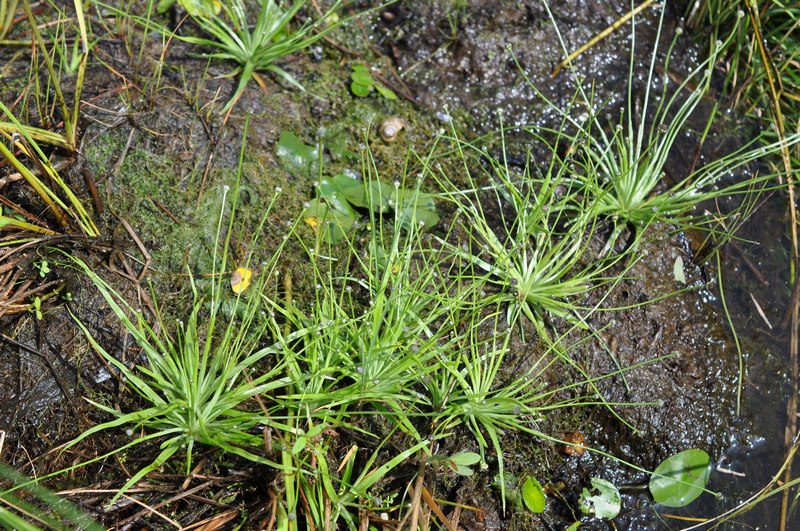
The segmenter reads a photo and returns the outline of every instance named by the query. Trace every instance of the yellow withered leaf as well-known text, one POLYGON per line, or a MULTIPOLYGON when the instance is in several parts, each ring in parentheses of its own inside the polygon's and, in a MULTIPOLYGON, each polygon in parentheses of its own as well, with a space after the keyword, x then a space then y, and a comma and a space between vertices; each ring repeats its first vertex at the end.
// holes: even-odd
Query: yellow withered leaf
POLYGON ((250 285, 252 274, 252 270, 243 267, 239 267, 232 273, 230 281, 232 291, 237 295, 245 291, 250 285))
POLYGON ((304 222, 310 226, 315 231, 317 231, 319 226, 319 219, 315 216, 310 216, 305 218, 304 217, 304 222))

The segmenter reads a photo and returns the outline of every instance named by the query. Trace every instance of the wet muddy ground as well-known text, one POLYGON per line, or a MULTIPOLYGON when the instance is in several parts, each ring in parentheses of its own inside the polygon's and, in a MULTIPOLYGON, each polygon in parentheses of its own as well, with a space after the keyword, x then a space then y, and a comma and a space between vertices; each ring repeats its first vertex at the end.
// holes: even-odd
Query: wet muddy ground
MULTIPOLYGON (((505 125, 551 125, 556 117, 541 95, 565 107, 575 91, 574 78, 567 72, 549 76, 561 56, 553 28, 540 2, 439 1, 395 3, 332 35, 339 48, 324 42, 284 64, 319 100, 264 76, 264 89, 252 82, 224 125, 219 111, 236 83, 225 75, 229 66, 196 57, 188 46, 171 41, 162 66, 162 38, 152 34, 143 38, 98 6, 94 15, 95 35, 105 35, 95 46, 83 94, 81 150, 66 173, 78 190, 87 172, 100 188, 102 237, 97 242, 63 241, 59 246, 82 257, 147 315, 153 310, 153 296, 176 317, 190 303, 184 268, 203 274, 214 239, 214 209, 222 186, 232 183, 246 117, 250 116, 245 170, 248 196, 241 215, 250 218, 277 185, 285 191, 280 209, 268 223, 263 251, 284 234, 286 221, 295 219, 312 193, 312 183, 288 173, 274 157, 280 132, 292 131, 310 145, 322 137, 339 139, 353 152, 366 141, 385 172, 398 171, 408 147, 422 148, 451 121, 468 139, 499 127, 498 109, 505 125), (355 98, 348 89, 351 62, 369 63, 401 99, 355 98), (407 124, 398 141, 388 145, 375 135, 375 124, 391 114, 401 116, 407 124), (519 72, 521 66, 542 94, 535 93, 519 72)), ((601 407, 572 410, 542 420, 536 428, 557 438, 580 431, 591 446, 648 470, 681 449, 705 448, 720 465, 745 476, 713 472, 710 488, 724 493, 720 501, 708 496, 669 515, 711 516, 735 505, 767 482, 782 460, 784 400, 790 389, 783 322, 788 293, 784 208, 781 197, 770 198, 743 228, 744 240, 724 249, 722 272, 702 253, 697 235, 677 233, 669 226, 655 226, 638 263, 607 301, 609 306, 632 306, 681 289, 673 276, 676 257, 684 259, 688 290, 657 302, 592 318, 602 336, 582 345, 575 358, 593 375, 666 357, 600 383, 600 391, 608 402, 647 404, 617 408, 627 425, 601 407), (719 274, 742 346, 747 375, 741 411, 737 413, 738 355, 720 304, 719 274), (751 300, 756 299, 774 328, 757 315, 751 300)), ((87 345, 71 314, 87 324, 100 343, 133 364, 139 360, 138 350, 89 283, 42 246, 23 251, 17 269, 37 272, 44 260, 55 265, 42 279, 65 281, 64 293, 45 303, 40 317, 30 311, 1 317, 0 326, 0 429, 7 431, 2 459, 27 474, 43 474, 107 450, 117 434, 98 436, 67 455, 49 452, 101 419, 80 397, 131 405, 133 399, 87 345)), ((530 473, 559 489, 542 516, 501 509, 492 471, 439 488, 441 496, 480 508, 483 514, 463 517, 464 529, 562 529, 574 521, 574 503, 591 476, 603 477, 622 487, 625 509, 613 523, 587 519, 581 529, 679 529, 687 523, 658 513, 643 490, 647 477, 598 454, 565 455, 557 445, 510 432, 504 441, 507 473, 520 477, 530 473)), ((577 72, 612 114, 626 101, 631 33, 626 25, 576 62, 577 72)), ((567 48, 576 48, 622 15, 629 8, 627 2, 593 3, 565 1, 550 4, 567 48)), ((218 463, 207 453, 208 475, 228 475, 202 495, 208 498, 231 497, 257 521, 264 516, 263 481, 244 465, 218 463)), ((127 463, 112 460, 68 478, 70 487, 115 488, 127 467, 144 456, 130 455, 127 463)), ((635 70, 641 73, 653 50, 656 13, 647 9, 639 20, 635 41, 635 70)), ((703 34, 683 34, 671 64, 677 75, 686 75, 702 52, 703 34)), ((162 522, 143 520, 135 507, 123 506, 102 517, 107 525, 160 526, 162 522)), ((708 157, 756 126, 741 126, 722 126, 703 155, 708 157)), ((183 525, 223 510, 197 500, 175 511, 183 525)), ((775 504, 762 504, 736 524, 772 527, 775 504)), ((2 71, 9 81, 2 97, 26 83, 9 73, 26 71, 28 58, 22 55, 2 71)), ((687 166, 696 136, 686 135, 669 168, 677 174, 687 166)), ((297 271, 297 298, 303 298, 304 257, 288 253, 286 266, 297 271)), ((155 476, 164 491, 177 490, 183 480, 163 472, 155 476)), ((682 6, 669 5, 667 36, 679 25, 682 6)), ((524 154, 529 145, 510 134, 509 152, 524 154)), ((101 498, 76 499, 89 510, 100 510, 101 498)), ((636 75, 632 92, 641 91, 642 75, 636 75)), ((163 494, 156 490, 144 495, 148 503, 163 494)), ((235 252, 246 253, 246 241, 238 241, 235 252)))

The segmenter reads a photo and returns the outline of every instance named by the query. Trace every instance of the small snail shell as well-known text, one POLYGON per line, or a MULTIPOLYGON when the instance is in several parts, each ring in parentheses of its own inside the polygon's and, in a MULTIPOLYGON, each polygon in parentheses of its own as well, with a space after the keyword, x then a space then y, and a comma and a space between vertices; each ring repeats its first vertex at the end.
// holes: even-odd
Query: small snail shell
POLYGON ((396 139, 399 133, 406 125, 405 121, 401 118, 395 116, 387 118, 379 125, 378 131, 382 139, 386 142, 394 142, 396 139))

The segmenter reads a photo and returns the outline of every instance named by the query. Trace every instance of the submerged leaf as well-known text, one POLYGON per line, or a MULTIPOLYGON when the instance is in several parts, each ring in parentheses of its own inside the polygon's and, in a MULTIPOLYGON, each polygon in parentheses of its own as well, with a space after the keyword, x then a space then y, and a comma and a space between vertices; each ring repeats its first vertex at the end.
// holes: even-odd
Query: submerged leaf
POLYGON ((593 490, 598 491, 598 494, 591 496, 589 490, 584 487, 580 499, 580 506, 582 511, 587 514, 593 513, 597 517, 611 519, 615 517, 619 514, 621 507, 621 497, 618 490, 614 484, 600 478, 593 477, 590 479, 593 490))
POLYGON ((356 213, 345 203, 341 203, 346 206, 344 210, 339 210, 332 208, 320 199, 314 199, 308 204, 303 213, 303 220, 320 236, 329 243, 336 243, 344 239, 346 233, 352 230, 356 217, 356 213))
POLYGON ((470 466, 476 464, 482 460, 479 454, 472 452, 460 452, 450 457, 449 462, 450 467, 458 474, 464 476, 470 476, 474 473, 470 466))
POLYGON ((710 457, 705 451, 698 449, 689 449, 667 458, 655 469, 649 483, 649 487, 655 501, 668 507, 682 507, 689 504, 702 494, 710 476, 710 457))
POLYGON ((400 189, 397 194, 397 198, 398 219, 402 227, 407 230, 413 225, 428 227, 434 226, 440 220, 433 197, 419 192, 400 189))
POLYGON ((319 194, 323 197, 328 205, 342 213, 348 213, 352 212, 352 208, 350 204, 360 207, 363 200, 364 192, 364 187, 361 181, 346 176, 342 174, 338 174, 331 178, 323 178, 320 182, 318 189, 319 194))
POLYGON ((311 146, 304 143, 294 134, 290 132, 285 131, 281 133, 276 150, 276 155, 287 168, 290 171, 298 175, 309 176, 313 175, 319 159, 319 151, 317 147, 311 146))

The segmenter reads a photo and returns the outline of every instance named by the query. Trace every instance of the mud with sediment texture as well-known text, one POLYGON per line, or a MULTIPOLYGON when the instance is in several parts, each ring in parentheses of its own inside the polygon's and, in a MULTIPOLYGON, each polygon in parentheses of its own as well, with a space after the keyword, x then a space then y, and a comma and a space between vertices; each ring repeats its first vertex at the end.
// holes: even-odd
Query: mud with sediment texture
MULTIPOLYGON (((562 56, 556 32, 540 1, 398 2, 362 21, 373 51, 355 28, 333 36, 362 55, 356 59, 323 44, 285 64, 319 100, 264 78, 265 91, 252 82, 224 127, 218 111, 234 88, 227 66, 191 57, 187 46, 173 42, 157 87, 152 76, 162 50, 160 38, 147 37, 143 62, 138 62, 138 35, 122 35, 136 44, 128 50, 118 39, 100 40, 95 54, 125 77, 124 81, 93 60, 83 95, 82 148, 68 177, 79 188, 83 169, 99 183, 104 205, 102 246, 77 250, 144 312, 149 312, 151 290, 132 285, 147 260, 131 234, 119 224, 119 217, 128 221, 151 257, 146 275, 158 296, 180 308, 190 302, 185 283, 187 265, 199 274, 207 270, 220 188, 233 180, 246 116, 250 117, 244 177, 248 189, 242 217, 258 215, 259 204, 280 185, 284 194, 278 214, 268 222, 267 250, 312 195, 312 182, 287 173, 275 158, 275 144, 282 130, 293 131, 311 145, 326 131, 335 131, 354 153, 367 142, 386 172, 400 171, 405 148, 422 147, 453 120, 466 137, 497 129, 501 122, 506 126, 554 126, 559 119, 544 98, 565 109, 572 100, 578 79, 596 95, 594 103, 576 102, 573 112, 604 105, 613 123, 629 94, 630 46, 634 45, 632 97, 640 99, 656 33, 656 10, 647 10, 637 20, 635 39, 626 25, 575 61, 576 71, 549 75, 562 56), (351 62, 376 64, 384 77, 415 101, 354 98, 348 89, 351 62), (387 146, 374 135, 374 123, 397 114, 409 124, 397 143, 387 146)), ((636 365, 623 376, 599 380, 598 388, 608 403, 640 404, 615 406, 617 417, 601 406, 559 412, 537 422, 537 429, 555 437, 579 430, 593 447, 648 470, 683 448, 702 448, 726 466, 748 472, 747 479, 713 473, 711 486, 728 494, 719 505, 708 497, 674 515, 709 516, 747 495, 768 475, 757 471, 774 470, 782 436, 780 407, 787 376, 776 331, 768 331, 747 305, 750 292, 760 299, 774 324, 780 322, 784 291, 782 242, 756 229, 751 237, 774 248, 745 243, 724 252, 726 284, 751 376, 744 391, 744 415, 736 416, 738 359, 720 307, 714 264, 694 259, 700 241, 666 226, 652 227, 637 263, 604 303, 611 307, 640 305, 624 311, 596 314, 591 324, 603 332, 574 351, 574 359, 593 377, 636 365), (684 260, 688 290, 658 302, 643 304, 679 288, 672 271, 677 257, 684 260), (753 268, 742 266, 741 253, 745 253, 769 282, 754 277, 753 268)), ((106 348, 135 363, 139 352, 85 280, 64 268, 51 275, 66 280, 73 301, 49 305, 40 320, 30 313, 2 317, 2 331, 26 347, 0 343, 0 429, 7 430, 4 459, 25 471, 27 455, 52 470, 67 463, 40 457, 100 419, 80 396, 125 398, 110 371, 90 351, 67 311, 71 308, 106 348)), ((547 512, 535 517, 509 507, 503 515, 491 469, 472 478, 431 485, 438 496, 483 509, 479 518, 466 510, 461 519, 467 529, 564 527, 573 521, 577 497, 593 476, 610 480, 623 488, 625 509, 613 525, 632 530, 682 526, 660 518, 640 488, 648 477, 600 455, 565 456, 557 445, 518 434, 507 434, 504 443, 507 473, 519 479, 530 473, 560 492, 549 499, 547 512)), ((574 50, 628 10, 628 2, 567 2, 550 5, 566 49, 574 50)), ((704 36, 683 33, 670 66, 679 77, 690 71, 703 50, 704 36)), ((311 289, 302 282, 308 264, 298 248, 286 255, 300 301, 311 289)), ((679 179, 697 135, 686 135, 669 166, 679 179)), ((670 10, 663 32, 661 52, 679 24, 680 14, 670 10)), ((523 156, 530 147, 522 135, 509 134, 509 153, 523 156)), ((760 228, 778 224, 779 214, 758 212, 760 228)), ((720 150, 734 134, 712 131, 720 150)), ((537 344, 518 343, 519 353, 536 352, 537 344)), ((259 504, 255 485, 246 494, 247 503, 259 504)), ((585 519, 587 528, 609 528, 611 524, 585 519)), ((549 374, 554 386, 572 375, 549 374)), ((453 438, 453 445, 466 444, 464 436, 453 438)), ((763 522, 763 514, 755 513, 751 522, 763 522)), ((49 255, 43 249, 28 262, 49 255)), ((238 252, 246 253, 246 242, 240 240, 238 252)))

